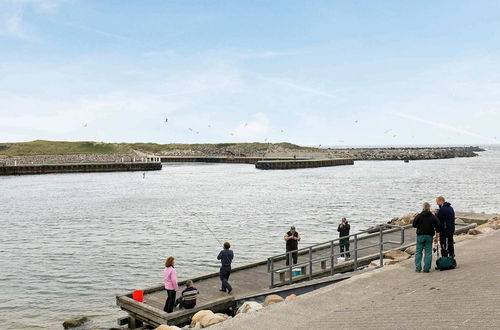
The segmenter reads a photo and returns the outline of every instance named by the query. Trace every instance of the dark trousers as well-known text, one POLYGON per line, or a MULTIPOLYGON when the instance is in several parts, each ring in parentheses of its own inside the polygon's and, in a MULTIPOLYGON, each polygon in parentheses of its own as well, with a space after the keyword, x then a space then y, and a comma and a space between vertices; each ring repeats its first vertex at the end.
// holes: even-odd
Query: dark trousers
POLYGON ((440 235, 440 239, 441 253, 443 257, 451 256, 453 257, 455 256, 454 249, 454 241, 453 239, 454 233, 441 233, 440 235))
POLYGON ((340 247, 341 257, 345 257, 350 258, 349 248, 350 246, 349 239, 341 239, 340 242, 340 247))
POLYGON ((175 298, 176 296, 176 291, 174 290, 168 290, 167 288, 167 297, 164 308, 163 310, 168 313, 174 312, 173 311, 176 300, 175 298))
POLYGON ((232 286, 230 285, 228 281, 231 273, 231 267, 229 266, 221 266, 220 271, 221 289, 221 290, 225 291, 227 290, 228 292, 232 290, 232 286))
POLYGON ((175 306, 179 305, 179 308, 190 309, 194 308, 196 304, 191 303, 189 304, 188 304, 184 301, 182 297, 181 297, 177 299, 175 303, 175 306))
MULTIPOLYGON (((292 264, 297 264, 298 257, 298 253, 295 249, 296 252, 292 252, 291 254, 292 258, 292 264)), ((286 258, 286 263, 287 267, 289 265, 290 257, 289 251, 287 251, 286 258)))

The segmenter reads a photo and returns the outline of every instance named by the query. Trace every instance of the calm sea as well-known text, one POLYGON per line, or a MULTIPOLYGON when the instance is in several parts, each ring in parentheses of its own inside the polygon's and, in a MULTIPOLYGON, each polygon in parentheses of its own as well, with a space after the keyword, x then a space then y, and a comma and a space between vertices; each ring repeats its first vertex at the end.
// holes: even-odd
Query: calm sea
POLYGON ((348 217, 355 232, 395 217, 419 210, 423 201, 433 202, 435 196, 444 195, 457 210, 484 212, 500 212, 500 148, 488 147, 479 157, 458 159, 404 162, 400 161, 360 161, 351 166, 281 171, 260 171, 249 165, 215 164, 165 164, 162 171, 148 172, 144 178, 141 172, 129 173, 64 174, 11 177, 0 177, 0 263, 0 323, 2 328, 13 329, 37 328, 58 329, 66 318, 83 315, 90 316, 99 326, 113 326, 117 317, 125 315, 115 305, 115 295, 135 289, 161 284, 164 259, 171 254, 177 257, 177 272, 182 279, 217 270, 216 256, 220 247, 218 241, 231 241, 235 254, 235 264, 239 265, 262 259, 284 250, 283 234, 294 224, 302 236, 302 247, 337 237, 336 225, 341 217, 348 217))

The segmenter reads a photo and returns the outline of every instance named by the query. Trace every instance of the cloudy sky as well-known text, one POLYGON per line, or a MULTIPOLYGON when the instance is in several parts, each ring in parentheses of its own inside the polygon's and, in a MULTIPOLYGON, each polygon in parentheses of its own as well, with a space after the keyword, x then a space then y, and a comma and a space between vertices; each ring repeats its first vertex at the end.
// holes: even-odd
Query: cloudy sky
POLYGON ((257 1, 180 0, 176 1, 0 0, 0 141, 9 142, 39 139, 145 142, 197 142, 286 141, 309 145, 491 144, 500 140, 500 1, 257 1))

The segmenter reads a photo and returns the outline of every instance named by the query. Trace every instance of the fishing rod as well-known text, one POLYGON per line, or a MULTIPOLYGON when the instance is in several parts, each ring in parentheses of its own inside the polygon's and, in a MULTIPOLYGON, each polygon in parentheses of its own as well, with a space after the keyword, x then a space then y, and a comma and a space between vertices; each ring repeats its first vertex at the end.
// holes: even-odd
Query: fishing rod
POLYGON ((208 230, 219 244, 220 245, 222 246, 223 245, 220 240, 219 240, 215 234, 210 228, 205 221, 204 221, 199 217, 198 217, 196 213, 192 213, 192 215, 194 215, 196 219, 200 221, 208 230))

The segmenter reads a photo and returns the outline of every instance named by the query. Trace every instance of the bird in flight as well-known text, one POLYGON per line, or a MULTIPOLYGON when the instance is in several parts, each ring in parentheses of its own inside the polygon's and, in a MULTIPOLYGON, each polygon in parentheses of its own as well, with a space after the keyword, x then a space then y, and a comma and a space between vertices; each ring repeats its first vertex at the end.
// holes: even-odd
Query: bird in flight
POLYGON ((168 118, 167 119, 166 117, 165 122, 168 122, 168 118))
POLYGON ((244 125, 244 127, 247 127, 248 125, 247 121, 244 125))
POLYGON ((85 124, 82 126, 87 127, 87 123, 83 123, 85 124))
POLYGON ((387 129, 389 130, 384 131, 384 134, 386 134, 391 131, 393 130, 391 129, 387 129))
POLYGON ((356 123, 358 123, 358 120, 353 121, 356 123))

